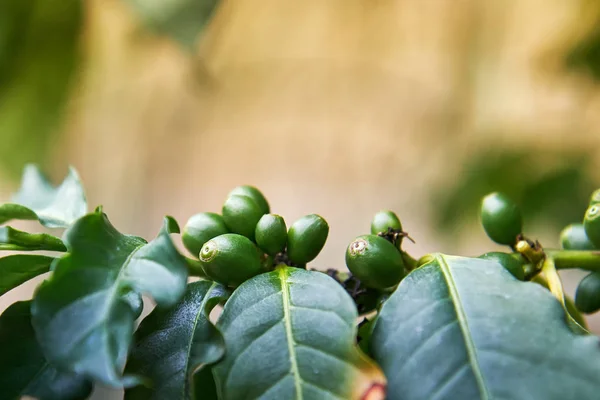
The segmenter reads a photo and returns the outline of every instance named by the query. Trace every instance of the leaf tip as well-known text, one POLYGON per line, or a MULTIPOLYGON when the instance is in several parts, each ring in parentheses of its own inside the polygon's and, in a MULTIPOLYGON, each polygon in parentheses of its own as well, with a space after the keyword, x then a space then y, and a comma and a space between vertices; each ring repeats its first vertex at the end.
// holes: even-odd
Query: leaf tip
POLYGON ((386 398, 387 388, 387 380, 382 370, 364 354, 360 350, 356 350, 359 357, 360 374, 357 379, 353 379, 352 394, 351 398, 363 400, 383 400, 386 398))
POLYGON ((385 385, 381 383, 373 383, 362 396, 360 400, 385 400, 387 391, 385 385))
POLYGON ((165 216, 164 219, 164 228, 168 234, 176 233, 180 233, 180 228, 178 222, 171 216, 165 216))

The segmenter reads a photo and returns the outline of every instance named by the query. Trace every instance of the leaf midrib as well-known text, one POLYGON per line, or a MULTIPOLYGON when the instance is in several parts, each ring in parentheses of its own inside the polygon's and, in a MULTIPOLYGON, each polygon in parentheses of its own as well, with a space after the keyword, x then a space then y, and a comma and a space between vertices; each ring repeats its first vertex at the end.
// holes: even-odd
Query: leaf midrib
POLYGON ((437 255, 437 260, 448 287, 449 294, 452 300, 457 317, 458 322, 464 340, 468 358, 481 395, 481 400, 488 400, 490 396, 483 376, 481 370, 477 356, 475 345, 471 336, 465 312, 462 306, 457 288, 449 266, 443 256, 437 255))
POLYGON ((288 276, 287 267, 281 267, 279 270, 279 277, 281 282, 283 303, 284 319, 287 343, 290 357, 291 369, 290 371, 293 376, 296 392, 296 400, 303 400, 302 386, 301 388, 302 380, 299 371, 296 354, 295 345, 295 340, 293 336, 290 311, 290 304, 291 306, 289 287, 287 280, 288 276))

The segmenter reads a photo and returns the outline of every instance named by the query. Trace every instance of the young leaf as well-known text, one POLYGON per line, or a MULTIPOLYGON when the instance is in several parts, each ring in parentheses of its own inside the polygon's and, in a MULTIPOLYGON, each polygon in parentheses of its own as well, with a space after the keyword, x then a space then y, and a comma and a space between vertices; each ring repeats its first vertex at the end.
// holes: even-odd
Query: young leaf
POLYGON ((51 235, 43 233, 33 234, 17 230, 9 226, 0 227, 0 250, 29 251, 43 250, 64 252, 66 249, 61 239, 51 235))
MULTIPOLYGON (((150 400, 154 399, 187 400, 193 399, 192 375, 199 367, 214 363, 222 357, 225 349, 222 336, 209 320, 209 313, 214 306, 227 297, 227 290, 217 283, 206 281, 198 281, 189 284, 185 296, 176 306, 170 309, 155 309, 140 325, 135 335, 135 343, 125 371, 149 378, 152 383, 151 387, 139 386, 125 391, 125 400, 150 400)), ((203 388, 199 388, 203 394, 202 399, 206 399, 203 388)))
POLYGON ((141 238, 121 234, 111 225, 104 213, 96 212, 85 216, 77 221, 66 231, 64 239, 70 253, 58 261, 50 279, 42 284, 37 292, 32 305, 33 323, 38 339, 46 357, 58 367, 74 371, 113 387, 129 386, 139 382, 138 378, 121 376, 133 334, 135 318, 139 315, 141 293, 147 293, 153 297, 160 308, 174 305, 184 293, 187 279, 186 263, 173 244, 169 233, 179 230, 176 223, 168 216, 157 238, 147 245, 141 238))
POLYGON ((193 51, 197 41, 198 37, 210 19, 219 0, 183 0, 163 2, 151 2, 143 0, 126 0, 138 14, 143 23, 150 29, 159 33, 168 35, 177 41, 188 50, 193 51))
POLYGON ((226 304, 217 326, 225 338, 226 356, 213 368, 221 400, 254 398, 269 399, 383 399, 385 395, 385 378, 377 366, 364 355, 355 345, 357 312, 351 298, 342 287, 331 278, 323 273, 282 266, 271 272, 260 275, 242 284, 233 294, 226 304))
POLYGON ((39 275, 49 271, 52 263, 55 259, 51 257, 40 255, 27 255, 17 254, 0 258, 0 296, 18 286, 39 275))
POLYGON ((600 390, 600 344, 597 337, 576 335, 568 327, 562 307, 549 292, 536 284, 516 280, 498 263, 486 260, 437 255, 434 260, 414 271, 404 279, 396 291, 384 304, 376 322, 371 340, 372 353, 387 375, 389 387, 389 398, 406 400, 444 398, 470 399, 595 399, 600 390))
POLYGON ((91 383, 80 376, 70 373, 59 371, 46 361, 36 340, 31 321, 30 307, 31 301, 13 303, 0 317, 0 370, 0 400, 17 400, 24 396, 29 396, 45 400, 71 400, 84 399, 88 397, 92 389, 91 383))
POLYGON ((51 185, 35 165, 27 165, 24 171, 20 189, 13 197, 13 202, 0 205, 0 224, 15 219, 33 220, 38 219, 42 225, 53 228, 66 228, 87 212, 87 201, 78 175, 74 168, 70 168, 68 174, 62 183, 56 188, 51 185))

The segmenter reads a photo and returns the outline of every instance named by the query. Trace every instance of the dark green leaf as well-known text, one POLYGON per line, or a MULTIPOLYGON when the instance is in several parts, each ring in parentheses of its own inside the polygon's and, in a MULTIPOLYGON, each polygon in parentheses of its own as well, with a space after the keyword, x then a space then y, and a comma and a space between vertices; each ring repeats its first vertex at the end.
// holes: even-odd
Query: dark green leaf
MULTIPOLYGON (((127 365, 126 372, 146 377, 152 381, 152 387, 139 386, 126 391, 125 400, 160 400, 164 399, 175 400, 193 400, 192 374, 199 368, 218 361, 224 354, 224 344, 222 336, 209 320, 209 314, 212 308, 227 297, 227 290, 219 284, 208 281, 198 281, 189 284, 185 296, 176 306, 170 309, 155 309, 140 325, 135 336, 135 345, 127 365)), ((200 398, 205 399, 204 388, 199 388, 203 394, 200 398)), ((210 368, 206 368, 210 373, 210 368)))
POLYGON ((83 13, 84 3, 80 0, 62 0, 59 7, 55 0, 1 0, 0 8, 0 164, 16 175, 26 162, 47 160, 50 148, 56 144, 55 136, 59 131, 62 116, 79 60, 79 39, 83 24, 83 13))
POLYGON ((52 263, 55 259, 51 257, 40 255, 27 255, 17 254, 0 258, 0 296, 16 287, 41 274, 48 272, 52 263))
POLYGON ((0 250, 27 251, 43 250, 52 251, 57 251, 62 252, 67 250, 61 239, 51 235, 42 233, 36 234, 31 234, 26 232, 20 231, 8 226, 0 227, 0 250))
POLYGON ((35 165, 27 165, 24 171, 20 189, 13 197, 13 202, 0 205, 0 224, 13 219, 38 220, 45 226, 53 228, 66 228, 87 212, 87 201, 78 175, 74 168, 70 168, 68 174, 59 187, 53 187, 35 165))
POLYGON ((121 377, 132 338, 135 318, 139 315, 142 292, 152 296, 159 306, 172 306, 180 299, 186 289, 187 273, 185 260, 177 251, 169 235, 173 220, 166 217, 164 226, 155 240, 148 244, 139 238, 121 234, 113 227, 104 213, 91 213, 78 220, 66 231, 64 239, 70 253, 58 262, 50 279, 38 289, 32 307, 33 323, 46 357, 57 366, 79 373, 114 387, 127 386, 140 382, 137 378, 121 377))
POLYGON ((194 374, 193 378, 193 382, 195 393, 194 399, 201 400, 219 400, 218 392, 214 378, 212 368, 203 368, 194 374))
POLYGON ((388 377, 389 399, 538 399, 551 400, 596 398, 600 390, 600 342, 597 337, 576 335, 568 327, 562 307, 548 291, 534 283, 518 281, 498 263, 486 260, 437 255, 434 260, 409 274, 383 306, 374 328, 371 345, 372 353, 388 377))
POLYGON ((193 51, 197 42, 199 36, 209 21, 217 5, 218 0, 185 0, 165 1, 161 2, 141 0, 124 0, 129 3, 139 16, 143 23, 151 30, 170 36, 177 41, 188 50, 193 51))
POLYGON ((90 382, 74 374, 62 372, 47 363, 37 342, 31 323, 30 305, 32 301, 16 302, 5 310, 0 317, 0 377, 0 400, 17 400, 26 395, 44 400, 70 400, 85 399, 90 394, 92 387, 90 382))
POLYGON ((366 318, 360 323, 357 335, 357 341, 360 348, 365 354, 371 356, 370 351, 370 346, 372 333, 375 321, 376 321, 376 317, 371 317, 370 320, 366 318))
POLYGON ((342 287, 326 274, 289 267, 279 267, 275 271, 260 275, 242 284, 233 294, 226 304, 217 326, 225 338, 226 355, 214 368, 215 378, 223 400, 258 398, 265 399, 358 399, 368 398, 366 394, 384 390, 385 380, 380 370, 355 345, 357 312, 351 298, 342 287))

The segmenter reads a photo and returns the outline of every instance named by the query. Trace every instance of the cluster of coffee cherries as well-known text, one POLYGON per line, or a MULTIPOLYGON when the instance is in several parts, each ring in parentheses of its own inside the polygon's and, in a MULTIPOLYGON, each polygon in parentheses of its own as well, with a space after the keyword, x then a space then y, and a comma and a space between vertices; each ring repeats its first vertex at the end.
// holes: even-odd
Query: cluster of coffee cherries
MULTIPOLYGON (((486 233, 494 242, 511 247, 514 253, 493 252, 485 254, 481 257, 497 261, 513 274, 517 278, 521 280, 534 280, 547 254, 538 242, 527 239, 522 232, 523 219, 518 206, 506 195, 495 192, 484 197, 481 206, 480 214, 481 222, 486 233)), ((560 235, 561 249, 569 251, 592 251, 600 250, 600 188, 592 193, 587 210, 582 223, 576 223, 569 225, 563 229, 560 235)), ((594 313, 600 310, 600 271, 589 273, 578 285, 575 296, 575 306, 580 312, 588 314, 594 313)), ((590 253, 592 257, 600 257, 600 254, 590 253)))
POLYGON ((321 216, 314 214, 304 216, 293 223, 288 230, 284 220, 281 216, 270 213, 270 206, 264 195, 254 186, 239 186, 231 191, 223 205, 221 214, 206 212, 193 215, 185 225, 182 237, 183 243, 187 250, 198 258, 204 275, 213 280, 233 288, 254 276, 274 269, 276 265, 283 264, 303 268, 319 254, 325 244, 329 231, 329 226, 321 216))

